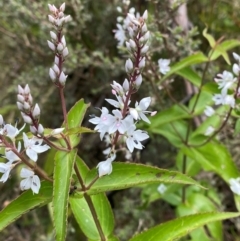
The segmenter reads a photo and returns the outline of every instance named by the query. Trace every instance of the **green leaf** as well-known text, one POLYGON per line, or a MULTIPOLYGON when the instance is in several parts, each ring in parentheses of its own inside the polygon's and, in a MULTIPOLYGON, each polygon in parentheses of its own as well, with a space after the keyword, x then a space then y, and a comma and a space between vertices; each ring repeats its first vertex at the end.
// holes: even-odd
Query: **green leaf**
POLYGON ((152 129, 159 128, 161 125, 178 120, 187 118, 191 118, 191 116, 188 112, 188 109, 183 105, 173 105, 172 107, 166 110, 161 111, 151 118, 151 124, 148 128, 148 129, 152 129))
MULTIPOLYGON (((177 208, 177 211, 180 216, 183 216, 205 212, 217 211, 217 206, 216 208, 215 204, 209 196, 208 198, 208 193, 197 193, 193 192, 189 195, 187 195, 187 200, 185 204, 181 203, 177 208)), ((221 241, 222 239, 222 225, 220 221, 216 221, 218 222, 211 223, 207 225, 208 230, 210 234, 211 235, 206 235, 206 231, 202 228, 194 231, 189 235, 193 238, 200 237, 202 238, 199 240, 216 240, 221 241), (213 238, 209 238, 209 236, 211 237, 213 238)))
POLYGON ((161 79, 160 83, 164 81, 170 77, 173 74, 178 73, 176 72, 186 67, 191 66, 197 64, 203 63, 208 61, 208 58, 201 52, 197 52, 199 53, 196 53, 183 59, 179 62, 173 65, 168 73, 161 79))
POLYGON ((42 182, 41 183, 41 187, 38 194, 33 194, 32 190, 29 190, 22 193, 19 197, 14 200, 8 205, 0 212, 0 231, 2 230, 17 219, 27 212, 37 207, 37 206, 41 206, 45 205, 50 202, 51 202, 52 198, 52 183, 44 181, 42 182))
POLYGON ((226 213, 211 212, 207 213, 200 213, 192 215, 179 218, 176 219, 154 227, 142 233, 137 235, 128 241, 154 241, 158 240, 165 241, 170 241, 178 239, 186 235, 193 230, 207 224, 211 222, 227 219, 237 217, 240 215, 239 213, 226 213))
POLYGON ((238 119, 235 124, 235 128, 234 133, 235 135, 239 133, 240 131, 240 119, 238 119))
POLYGON ((105 194, 99 194, 87 197, 86 193, 83 198, 78 199, 70 197, 70 203, 72 211, 81 229, 88 239, 93 240, 101 240, 101 238, 97 228, 91 211, 88 204, 87 199, 91 199, 96 212, 97 218, 99 221, 104 235, 106 239, 106 240, 110 240, 108 238, 112 233, 114 226, 114 219, 112 211, 109 203, 107 198, 106 198, 105 194))
MULTIPOLYGON (((162 169, 155 167, 138 164, 132 163, 113 163, 113 172, 109 175, 104 176, 100 178, 92 185, 90 189, 86 191, 90 195, 98 193, 107 191, 124 189, 144 184, 153 183, 171 183, 186 184, 190 184, 200 186, 198 183, 191 178, 181 173, 162 169)), ((98 175, 96 169, 90 171, 86 178, 86 185, 89 185, 96 177, 98 175)))
POLYGON ((201 164, 201 165, 205 170, 209 171, 213 171, 223 178, 228 184, 229 179, 231 178, 235 178, 239 176, 239 172, 235 164, 232 159, 230 154, 226 148, 218 142, 216 141, 212 141, 208 143, 201 147, 196 148, 192 147, 184 147, 181 149, 183 153, 185 153, 187 156, 201 164))
POLYGON ((201 78, 195 71, 190 68, 192 67, 186 67, 182 69, 181 69, 175 73, 179 75, 193 84, 198 87, 200 87, 201 83, 201 78))
MULTIPOLYGON (((91 212, 88 205, 87 200, 91 198, 94 206, 97 213, 98 219, 102 228, 105 237, 107 237, 107 240, 118 240, 114 237, 110 238, 114 227, 114 217, 110 206, 108 200, 105 195, 106 194, 101 194, 95 195, 91 197, 86 194, 78 196, 78 193, 74 193, 74 194, 70 196, 70 202, 71 208, 76 219, 80 227, 84 233, 89 239, 96 240, 101 240, 91 212)), ((84 181, 89 170, 84 161, 78 156, 76 158, 76 164, 78 168, 80 175, 84 181)))
MULTIPOLYGON (((83 100, 82 99, 75 103, 75 104, 70 110, 67 115, 68 125, 68 129, 75 128, 81 126, 81 124, 87 109, 90 105, 91 104, 85 104, 83 100)), ((81 135, 73 133, 75 134, 69 136, 70 140, 71 146, 74 147, 80 142, 80 136, 81 135)))
MULTIPOLYGON (((240 46, 240 41, 235 39, 230 39, 232 40, 227 40, 223 42, 218 45, 216 50, 212 50, 213 52, 214 53, 210 53, 209 56, 211 56, 211 61, 215 60, 224 53, 225 53, 226 56, 226 51, 227 51, 238 46, 240 46)), ((226 62, 230 64, 230 60, 225 58, 226 62)))
POLYGON ((67 225, 68 203, 71 177, 72 175, 73 166, 75 159, 77 150, 72 150, 71 152, 67 152, 59 151, 56 153, 55 160, 54 176, 53 199, 53 214, 54 224, 56 232, 56 240, 61 241, 65 240, 67 225))
POLYGON ((212 48, 214 48, 216 46, 216 42, 213 36, 207 33, 207 29, 208 30, 206 27, 203 31, 203 36, 208 40, 209 44, 211 47, 212 48))

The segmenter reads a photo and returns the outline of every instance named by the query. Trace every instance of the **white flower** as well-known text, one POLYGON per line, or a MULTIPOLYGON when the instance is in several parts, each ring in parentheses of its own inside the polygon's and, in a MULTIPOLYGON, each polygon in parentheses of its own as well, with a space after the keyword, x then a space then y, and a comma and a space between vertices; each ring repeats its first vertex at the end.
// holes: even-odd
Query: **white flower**
POLYGON ((113 31, 115 32, 115 36, 114 34, 115 38, 115 40, 116 38, 118 42, 118 46, 123 46, 126 39, 125 30, 122 25, 118 23, 117 25, 116 25, 118 29, 113 31))
POLYGON ((236 82, 237 78, 233 76, 233 74, 231 72, 225 71, 221 74, 218 74, 217 77, 219 77, 214 79, 218 85, 219 87, 219 89, 224 89, 226 91, 231 87, 234 82, 236 82))
POLYGON ((8 137, 12 140, 14 140, 17 135, 24 129, 25 125, 25 124, 23 125, 21 129, 17 130, 19 129, 15 126, 10 125, 12 124, 7 124, 2 127, 4 128, 0 128, 0 134, 3 135, 4 135, 8 137))
POLYGON ((206 107, 204 111, 205 115, 210 117, 211 116, 215 113, 215 110, 210 106, 206 106, 206 107))
POLYGON ((157 190, 160 194, 164 194, 164 193, 167 189, 167 188, 164 184, 160 184, 157 189, 157 190))
POLYGON ((232 178, 229 180, 230 188, 232 191, 234 193, 238 195, 240 195, 240 178, 232 178))
POLYGON ((106 175, 107 175, 111 174, 112 170, 112 160, 113 159, 109 158, 106 160, 101 162, 97 165, 99 177, 106 175))
POLYGON ((133 152, 134 148, 139 149, 143 149, 143 146, 140 141, 142 141, 148 138, 149 138, 148 134, 147 134, 141 130, 136 130, 135 131, 136 127, 135 125, 131 125, 128 129, 126 133, 127 138, 126 139, 126 144, 128 148, 131 153, 133 152))
POLYGON ((113 116, 112 117, 112 122, 109 127, 108 132, 110 134, 115 133, 113 132, 119 131, 119 133, 123 134, 126 130, 126 125, 124 120, 123 119, 122 113, 118 110, 114 110, 111 112, 115 115, 113 116))
MULTIPOLYGON (((5 148, 5 155, 6 159, 10 162, 8 163, 12 163, 16 161, 20 160, 20 159, 11 149, 5 148)), ((18 145, 18 152, 22 151, 21 150, 21 143, 19 140, 18 145)))
POLYGON ((150 121, 149 120, 144 113, 151 113, 150 111, 146 111, 146 110, 149 106, 151 102, 151 97, 146 97, 141 100, 139 104, 138 105, 138 101, 137 103, 136 101, 135 108, 136 109, 132 108, 129 109, 130 113, 134 119, 139 120, 137 119, 141 119, 146 122, 150 124, 150 121))
POLYGON ((36 137, 34 137, 30 139, 29 140, 27 136, 24 132, 23 134, 24 148, 25 146, 27 156, 32 160, 36 162, 38 158, 38 153, 41 153, 46 151, 51 148, 47 145, 46 144, 41 146, 43 140, 36 137))
POLYGON ((1 176, 0 182, 4 182, 2 183, 6 182, 9 177, 10 172, 12 168, 12 163, 8 162, 9 163, 0 163, 0 173, 3 173, 2 178, 1 176))
POLYGON ((103 136, 108 132, 109 127, 112 123, 113 122, 112 115, 110 115, 108 109, 105 107, 103 107, 101 111, 102 113, 100 117, 94 117, 89 120, 91 123, 96 125, 94 129, 99 131, 100 133, 100 137, 102 141, 103 136))
POLYGON ((235 100, 233 95, 229 95, 228 96, 227 91, 226 89, 222 89, 221 94, 215 94, 212 99, 215 103, 215 105, 221 105, 219 104, 226 105, 230 105, 233 109, 235 105, 235 100))
POLYGON ((160 59, 158 60, 159 70, 160 72, 165 75, 166 73, 170 71, 170 66, 169 68, 170 60, 168 59, 160 59))
POLYGON ((40 180, 38 176, 33 174, 35 173, 34 172, 28 169, 24 168, 22 168, 20 174, 21 177, 24 178, 20 183, 20 186, 21 190, 25 190, 32 189, 33 193, 39 194, 40 184, 40 180))
POLYGON ((212 126, 209 126, 205 132, 205 134, 206 136, 210 136, 215 130, 212 126))

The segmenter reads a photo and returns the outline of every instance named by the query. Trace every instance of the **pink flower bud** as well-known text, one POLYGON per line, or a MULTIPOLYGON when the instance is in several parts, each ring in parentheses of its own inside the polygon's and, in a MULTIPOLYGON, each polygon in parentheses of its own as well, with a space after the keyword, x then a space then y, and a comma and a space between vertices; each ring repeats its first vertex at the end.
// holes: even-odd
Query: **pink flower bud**
POLYGON ((19 94, 17 96, 17 100, 22 103, 23 103, 25 99, 23 95, 19 94))
POLYGON ((149 46, 147 45, 146 45, 141 49, 141 54, 147 54, 145 53, 149 50, 149 46))
POLYGON ((157 111, 153 111, 152 113, 151 111, 151 116, 155 116, 157 113, 157 111))
POLYGON ((56 75, 59 75, 60 71, 58 65, 54 64, 53 68, 52 68, 56 75))
POLYGON ((30 110, 30 106, 28 102, 24 102, 23 104, 23 108, 25 111, 29 111, 30 110))
POLYGON ((4 121, 2 115, 0 115, 0 125, 1 127, 4 123, 4 121))
POLYGON ((48 4, 49 10, 52 12, 56 12, 57 11, 57 7, 56 9, 55 5, 48 4))
POLYGON ((36 133, 37 135, 37 131, 34 125, 33 127, 31 124, 30 128, 30 132, 35 135, 36 133))
POLYGON ((64 12, 65 8, 65 3, 64 3, 60 6, 59 10, 62 12, 64 12))
POLYGON ((136 79, 135 83, 138 88, 139 88, 142 82, 142 77, 140 73, 136 79))
POLYGON ((56 19, 55 24, 59 27, 61 27, 63 25, 65 18, 60 18, 62 19, 57 18, 59 19, 56 19))
POLYGON ((44 129, 41 123, 40 125, 39 123, 37 132, 39 135, 43 135, 44 131, 44 129))
POLYGON ((25 123, 32 125, 33 123, 31 118, 22 112, 21 113, 22 117, 25 123))
POLYGON ((132 49, 136 49, 136 45, 135 40, 134 42, 131 38, 129 41, 129 42, 132 49))
POLYGON ((57 56, 55 56, 54 63, 57 65, 59 65, 59 57, 57 56))
POLYGON ((57 135, 63 132, 64 128, 56 128, 58 129, 54 129, 51 133, 50 135, 52 136, 57 135))

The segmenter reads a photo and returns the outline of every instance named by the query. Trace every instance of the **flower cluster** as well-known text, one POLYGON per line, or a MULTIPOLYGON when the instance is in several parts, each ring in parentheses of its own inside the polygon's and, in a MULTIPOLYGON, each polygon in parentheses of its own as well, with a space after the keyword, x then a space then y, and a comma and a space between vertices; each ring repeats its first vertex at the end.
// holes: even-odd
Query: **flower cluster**
MULTIPOLYGON (((5 148, 5 154, 3 157, 8 161, 5 163, 0 162, 0 173, 2 173, 2 178, 1 176, 0 182, 6 182, 9 177, 11 171, 14 167, 22 162, 21 158, 24 151, 25 151, 30 160, 36 162, 38 158, 38 154, 47 151, 50 147, 47 145, 41 145, 43 140, 37 137, 28 138, 28 137, 24 132, 23 135, 24 150, 22 152, 22 145, 20 141, 19 141, 16 149, 16 136, 24 129, 25 125, 19 130, 16 125, 14 126, 10 124, 5 124, 2 116, 0 114, 0 143, 1 147, 5 148)), ((38 176, 33 174, 35 173, 27 168, 22 168, 21 174, 23 172, 26 174, 22 175, 19 175, 25 179, 21 182, 20 186, 22 190, 30 189, 31 188, 34 193, 38 193, 40 188, 40 180, 38 176), (32 180, 34 176, 34 181, 32 180)), ((29 164, 31 167, 34 166, 27 162, 24 164, 29 164)), ((33 114, 32 113, 29 108, 29 113, 33 114)), ((24 87, 27 91, 29 88, 24 87)), ((34 111, 35 107, 33 110, 34 111)))
POLYGON ((101 140, 106 134, 110 136, 110 140, 111 146, 106 153, 108 158, 104 161, 98 164, 99 176, 110 174, 112 171, 112 162, 115 160, 116 154, 115 146, 120 138, 125 143, 129 151, 133 152, 134 148, 139 149, 143 149, 143 146, 141 142, 149 138, 148 134, 141 130, 137 130, 135 124, 138 120, 142 120, 150 124, 150 122, 146 115, 147 114, 153 115, 157 112, 146 111, 152 101, 150 97, 143 98, 140 102, 136 102, 134 107, 130 107, 132 93, 133 94, 137 92, 142 82, 142 77, 141 73, 145 65, 145 56, 149 48, 148 42, 150 34, 147 28, 146 22, 148 14, 146 10, 143 15, 138 17, 131 13, 129 13, 127 19, 128 23, 126 28, 130 37, 128 41, 126 41, 126 46, 131 56, 125 63, 125 69, 128 76, 124 81, 122 85, 114 81, 112 85, 112 93, 115 97, 115 99, 106 99, 106 101, 116 109, 112 110, 112 114, 106 107, 101 108, 101 117, 94 117, 89 120, 92 123, 96 125, 95 128, 100 134, 101 140))
MULTIPOLYGON (((218 88, 222 91, 219 93, 214 95, 212 99, 215 105, 226 105, 233 109, 236 107, 236 99, 239 95, 239 85, 240 63, 240 57, 238 54, 234 53, 233 52, 233 56, 236 61, 237 62, 233 64, 232 68, 232 72, 226 71, 227 70, 223 71, 224 72, 216 75, 218 76, 214 79, 218 86, 218 88)), ((211 106, 207 106, 204 112, 207 116, 211 116, 214 115, 215 111, 214 110, 211 106)), ((215 130, 211 125, 206 131, 204 134, 208 136, 212 134, 215 130)))
POLYGON ((49 20, 54 26, 56 30, 56 33, 52 31, 50 31, 51 41, 48 41, 48 45, 49 47, 54 53, 55 54, 54 63, 53 67, 49 69, 49 75, 51 79, 56 85, 60 87, 64 87, 66 82, 67 76, 63 71, 63 63, 68 55, 69 53, 66 43, 65 37, 62 33, 62 29, 63 25, 71 20, 71 16, 64 16, 65 4, 64 2, 60 7, 58 10, 54 5, 48 4, 50 12, 51 10, 51 15, 48 15, 49 20))

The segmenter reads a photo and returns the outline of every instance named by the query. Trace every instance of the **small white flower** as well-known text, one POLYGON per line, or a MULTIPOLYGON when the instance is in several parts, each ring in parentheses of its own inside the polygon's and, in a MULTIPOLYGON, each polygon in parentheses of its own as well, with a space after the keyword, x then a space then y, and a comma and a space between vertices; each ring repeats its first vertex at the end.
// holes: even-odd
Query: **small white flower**
POLYGON ((209 126, 205 132, 205 134, 206 136, 210 136, 215 130, 212 126, 209 126))
POLYGON ((0 163, 0 173, 3 173, 2 178, 1 176, 0 182, 4 182, 2 183, 6 182, 9 177, 10 172, 12 168, 12 163, 8 162, 9 163, 0 163))
POLYGON ((38 154, 47 151, 49 149, 51 148, 47 145, 46 144, 41 146, 43 140, 36 137, 32 137, 30 140, 24 132, 23 134, 24 148, 25 146, 27 156, 32 160, 36 162, 38 158, 38 154))
POLYGON ((221 105, 219 104, 226 105, 230 105, 233 109, 235 106, 235 100, 233 95, 229 95, 228 96, 227 91, 226 89, 222 89, 221 94, 215 94, 212 99, 215 103, 215 105, 221 105))
POLYGON ((223 71, 223 73, 222 74, 218 74, 217 77, 219 77, 214 79, 218 85, 220 90, 221 89, 222 89, 226 91, 232 86, 235 81, 236 83, 237 78, 233 76, 233 74, 232 73, 227 71, 223 71))
POLYGON ((109 158, 106 160, 101 162, 97 165, 99 177, 106 175, 107 175, 111 174, 112 170, 112 160, 113 159, 109 158))
POLYGON ((21 129, 19 129, 15 126, 12 126, 11 124, 7 124, 2 127, 4 128, 0 128, 0 134, 3 135, 7 136, 8 137, 12 140, 15 140, 15 137, 24 129, 25 125, 25 124, 23 125, 21 129))
POLYGON ((118 110, 114 110, 112 111, 114 115, 114 116, 111 117, 112 121, 112 122, 109 126, 108 133, 111 134, 117 131, 119 131, 119 133, 123 134, 126 130, 126 125, 124 120, 123 119, 122 113, 118 110))
POLYGON ((234 193, 238 195, 240 195, 240 178, 232 178, 229 180, 230 188, 232 191, 234 193))
POLYGON ((204 111, 205 115, 210 117, 211 116, 215 113, 215 110, 210 106, 206 106, 206 107, 204 111))
POLYGON ((166 185, 162 184, 160 184, 157 189, 157 190, 160 194, 164 194, 164 193, 167 189, 166 185))
POLYGON ((141 130, 136 130, 135 131, 136 127, 135 125, 131 125, 128 129, 126 133, 127 138, 126 139, 126 144, 128 148, 131 153, 133 152, 134 148, 139 149, 143 149, 143 145, 141 144, 141 140, 142 141, 149 138, 148 134, 147 134, 141 130))
POLYGON ((24 178, 20 183, 20 186, 21 190, 25 190, 32 189, 33 193, 39 194, 40 185, 41 185, 39 177, 36 175, 34 175, 34 172, 28 169, 24 168, 22 168, 20 174, 21 177, 24 178))
POLYGON ((170 71, 170 66, 169 68, 170 60, 168 59, 160 59, 158 60, 159 70, 160 72, 165 75, 166 73, 170 71))
MULTIPOLYGON (((8 163, 12 163, 16 161, 20 160, 20 159, 11 149, 5 148, 5 155, 6 159, 10 162, 8 163)), ((19 140, 18 145, 18 149, 17 149, 19 153, 21 150, 21 143, 19 140)))
POLYGON ((150 124, 150 122, 148 118, 146 117, 145 113, 151 113, 150 111, 146 111, 146 110, 149 106, 151 102, 151 97, 147 97, 143 98, 140 102, 141 103, 136 102, 135 106, 135 110, 134 108, 130 108, 130 113, 134 119, 139 120, 137 119, 141 119, 146 122, 150 124))

